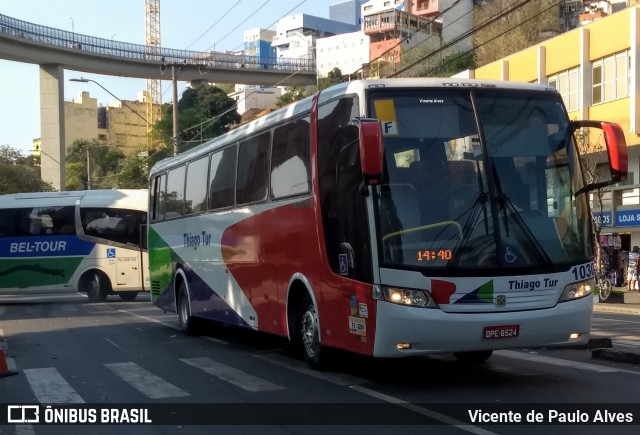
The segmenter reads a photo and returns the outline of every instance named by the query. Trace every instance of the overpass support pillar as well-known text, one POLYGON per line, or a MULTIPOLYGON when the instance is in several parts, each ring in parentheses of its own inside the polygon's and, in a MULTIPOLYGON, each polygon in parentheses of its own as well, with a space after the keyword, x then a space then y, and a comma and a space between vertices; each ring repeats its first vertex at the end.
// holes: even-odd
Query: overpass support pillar
POLYGON ((64 69, 59 65, 49 64, 40 66, 40 104, 41 126, 41 178, 45 181, 51 183, 54 188, 61 191, 65 191, 65 127, 64 104, 64 69))

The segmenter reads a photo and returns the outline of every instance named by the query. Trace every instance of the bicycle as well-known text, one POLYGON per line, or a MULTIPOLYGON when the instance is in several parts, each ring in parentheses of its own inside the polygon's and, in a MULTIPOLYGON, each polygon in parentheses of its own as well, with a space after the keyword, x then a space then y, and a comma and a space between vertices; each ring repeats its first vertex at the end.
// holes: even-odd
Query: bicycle
POLYGON ((595 283, 596 281, 595 287, 599 296, 600 300, 606 300, 610 296, 612 287, 611 281, 607 278, 606 274, 602 271, 596 271, 595 276, 595 283))

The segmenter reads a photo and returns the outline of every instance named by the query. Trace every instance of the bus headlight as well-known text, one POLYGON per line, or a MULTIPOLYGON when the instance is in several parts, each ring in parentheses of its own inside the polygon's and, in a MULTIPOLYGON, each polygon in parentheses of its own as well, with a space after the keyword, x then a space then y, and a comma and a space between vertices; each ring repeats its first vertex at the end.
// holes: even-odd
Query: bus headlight
POLYGON ((383 294, 386 301, 401 305, 431 308, 437 308, 437 306, 427 291, 393 287, 382 287, 383 294))
POLYGON ((569 284, 566 286, 558 302, 561 302, 578 299, 592 294, 592 290, 594 289, 595 285, 595 281, 593 278, 588 280, 569 284))

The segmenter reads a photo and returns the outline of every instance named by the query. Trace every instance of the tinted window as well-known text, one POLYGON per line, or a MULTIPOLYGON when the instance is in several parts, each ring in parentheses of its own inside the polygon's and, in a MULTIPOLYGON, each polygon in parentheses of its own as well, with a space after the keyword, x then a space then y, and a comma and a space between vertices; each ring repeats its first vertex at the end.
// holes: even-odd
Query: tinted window
POLYGON ((211 157, 209 200, 209 209, 215 209, 227 207, 234 205, 236 170, 236 162, 237 156, 236 145, 215 153, 211 157))
POLYGON ((360 190, 363 178, 360 166, 358 139, 358 130, 351 123, 352 118, 360 115, 358 99, 349 96, 329 102, 319 107, 318 120, 318 169, 324 233, 328 258, 333 271, 361 281, 372 282, 372 269, 367 212, 365 199, 360 190), (348 268, 344 271, 340 269, 340 259, 345 257, 348 268))
POLYGON ((165 218, 170 218, 182 215, 184 214, 184 193, 185 171, 185 166, 182 166, 169 171, 167 179, 165 218))
POLYGON ((240 143, 239 148, 236 193, 236 204, 244 204, 260 201, 266 199, 268 180, 270 138, 270 133, 267 132, 240 143))
POLYGON ((152 214, 152 220, 156 220, 163 219, 164 217, 166 203, 165 190, 166 179, 166 175, 162 175, 155 178, 153 186, 151 193, 151 203, 153 208, 151 212, 152 214))
POLYGON ((275 199, 310 192, 309 151, 310 147, 309 138, 309 119, 305 118, 275 129, 274 134, 272 150, 271 179, 271 197, 275 199))
POLYGON ((187 169, 187 176, 185 196, 185 214, 202 212, 206 210, 206 202, 208 166, 208 156, 205 156, 197 160, 188 164, 187 169))
POLYGON ((97 207, 95 208, 82 208, 80 211, 83 230, 86 235, 100 238, 120 243, 138 246, 140 242, 140 227, 146 222, 146 213, 141 211, 122 209, 114 209, 97 207))
POLYGON ((39 207, 2 210, 2 215, 0 221, 0 237, 29 236, 52 235, 66 235, 75 234, 74 206, 54 206, 52 207, 39 207))

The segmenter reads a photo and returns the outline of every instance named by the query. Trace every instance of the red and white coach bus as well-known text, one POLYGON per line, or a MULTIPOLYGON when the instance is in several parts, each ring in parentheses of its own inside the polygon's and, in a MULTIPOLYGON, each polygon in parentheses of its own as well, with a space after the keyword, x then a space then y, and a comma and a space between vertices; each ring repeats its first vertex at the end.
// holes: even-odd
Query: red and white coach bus
POLYGON ((332 347, 377 357, 398 357, 452 352, 460 360, 483 361, 496 349, 577 345, 587 342, 591 324, 594 278, 589 191, 627 178, 627 148, 621 128, 615 124, 591 121, 570 122, 558 91, 543 85, 441 78, 354 81, 337 85, 240 127, 187 152, 157 163, 151 171, 148 237, 152 300, 161 309, 177 312, 182 330, 193 334, 195 320, 202 319, 237 325, 287 337, 300 345, 308 363, 319 367, 332 347), (596 184, 586 185, 573 132, 588 127, 605 137, 610 175, 596 184))

